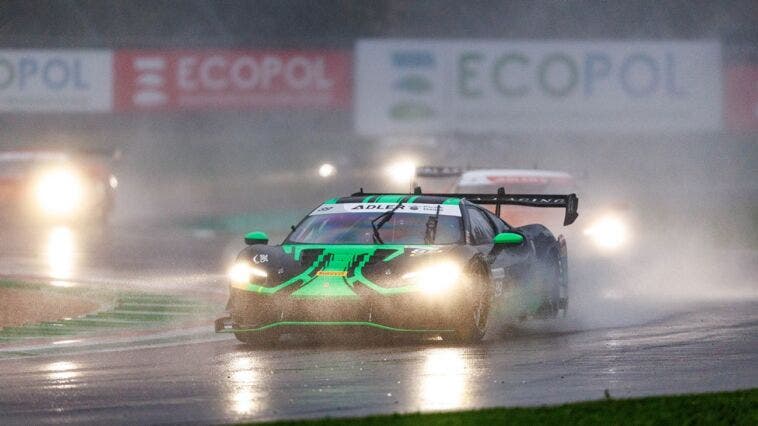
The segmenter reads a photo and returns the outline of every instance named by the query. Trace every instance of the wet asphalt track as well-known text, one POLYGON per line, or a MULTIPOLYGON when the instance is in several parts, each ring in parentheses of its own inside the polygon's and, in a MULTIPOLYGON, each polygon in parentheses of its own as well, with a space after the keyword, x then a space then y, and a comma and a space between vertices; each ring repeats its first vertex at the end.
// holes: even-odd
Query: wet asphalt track
MULTIPOLYGON (((154 335, 87 336, 79 344, 48 340, 0 343, 0 418, 2 424, 81 423, 120 423, 227 422, 301 417, 352 416, 380 413, 458 409, 507 405, 534 405, 602 398, 605 388, 615 397, 741 389, 758 386, 758 301, 754 298, 653 309, 619 307, 618 314, 636 318, 587 327, 569 318, 558 324, 528 324, 501 336, 492 332, 483 344, 471 347, 457 347, 434 342, 404 342, 376 347, 345 340, 322 345, 291 342, 267 351, 247 348, 230 337, 214 335, 205 319, 182 330, 160 330, 154 335), (17 357, 10 352, 20 347, 33 356, 17 357)), ((49 252, 50 234, 4 234, 0 255, 0 275, 29 278, 53 277, 59 285, 94 285, 188 295, 224 305, 225 284, 218 273, 239 244, 226 239, 200 234, 113 230, 97 236, 69 235, 73 249, 67 263, 49 252)), ((590 309, 576 302, 575 309, 590 309)), ((67 241, 52 241, 62 247, 67 241)))

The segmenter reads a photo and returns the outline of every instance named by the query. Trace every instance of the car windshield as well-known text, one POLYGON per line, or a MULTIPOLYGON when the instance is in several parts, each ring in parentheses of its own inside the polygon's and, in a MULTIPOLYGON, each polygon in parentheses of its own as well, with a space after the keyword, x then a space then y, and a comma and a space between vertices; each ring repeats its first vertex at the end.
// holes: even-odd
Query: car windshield
MULTIPOLYGON (((383 213, 372 211, 363 213, 338 213, 308 216, 290 235, 287 242, 292 243, 327 244, 374 244, 372 220, 383 213)), ((425 244, 426 228, 427 223, 435 214, 404 213, 397 210, 378 230, 382 241, 386 244, 425 244)), ((454 244, 463 241, 461 216, 439 215, 434 244, 454 244)))

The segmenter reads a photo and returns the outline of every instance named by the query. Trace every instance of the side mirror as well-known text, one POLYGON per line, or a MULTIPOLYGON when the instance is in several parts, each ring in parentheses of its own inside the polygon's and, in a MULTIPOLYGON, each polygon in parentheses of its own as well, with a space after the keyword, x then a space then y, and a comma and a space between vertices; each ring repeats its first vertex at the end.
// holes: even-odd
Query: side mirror
POLYGON ((505 232, 497 234, 494 238, 493 243, 497 246, 512 246, 521 245, 524 241, 524 236, 518 233, 512 232, 505 232))
POLYGON ((265 232, 256 231, 246 234, 244 240, 246 245, 259 245, 257 244, 263 245, 268 244, 269 238, 265 232))

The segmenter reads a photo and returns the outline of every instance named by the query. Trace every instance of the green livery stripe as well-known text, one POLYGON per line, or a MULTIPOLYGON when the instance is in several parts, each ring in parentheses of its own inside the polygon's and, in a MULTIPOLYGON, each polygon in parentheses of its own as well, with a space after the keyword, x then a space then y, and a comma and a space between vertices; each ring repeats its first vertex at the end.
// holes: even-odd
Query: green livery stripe
POLYGON ((374 196, 368 196, 366 197, 360 202, 365 203, 369 203, 370 201, 373 197, 374 196))
POLYGON ((461 198, 448 198, 441 204, 446 205, 456 205, 460 204, 461 200, 461 198))
POLYGON ((383 196, 379 196, 376 200, 375 202, 380 203, 399 203, 406 196, 402 195, 387 195, 383 196))
POLYGON ((336 204, 339 198, 331 198, 333 199, 326 200, 323 204, 336 204))
POLYGON ((417 198, 419 198, 419 196, 415 195, 416 196, 411 196, 407 201, 406 203, 410 204, 414 203, 417 198))
POLYGON ((319 321, 315 322, 303 321, 281 321, 255 328, 237 329, 224 330, 220 332, 233 333, 258 332, 278 327, 282 327, 293 326, 297 327, 302 326, 310 327, 333 326, 348 326, 369 327, 387 331, 411 333, 451 333, 455 331, 450 329, 406 329, 393 327, 366 321, 319 321))

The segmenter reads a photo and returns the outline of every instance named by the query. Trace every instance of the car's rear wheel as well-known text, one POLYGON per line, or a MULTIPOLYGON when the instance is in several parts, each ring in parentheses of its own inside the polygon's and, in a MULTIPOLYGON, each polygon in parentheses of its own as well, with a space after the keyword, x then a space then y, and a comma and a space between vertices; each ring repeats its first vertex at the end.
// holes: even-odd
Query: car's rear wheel
POLYGON ((567 316, 569 298, 568 287, 569 281, 568 270, 567 249, 566 242, 562 235, 558 237, 559 246, 559 255, 558 259, 559 269, 558 302, 558 316, 563 317, 567 316))
POLYGON ((567 258, 565 248, 565 243, 559 245, 559 250, 551 250, 544 260, 539 266, 536 271, 537 278, 540 288, 546 289, 546 293, 542 304, 538 310, 537 315, 538 318, 547 319, 559 317, 565 317, 568 306, 568 287, 567 258))
POLYGON ((476 265, 471 272, 472 280, 471 291, 474 291, 474 297, 468 298, 460 312, 460 316, 455 327, 455 332, 442 337, 446 340, 458 343, 475 343, 481 341, 486 332, 487 323, 493 295, 491 281, 489 278, 488 268, 484 265, 476 265))

